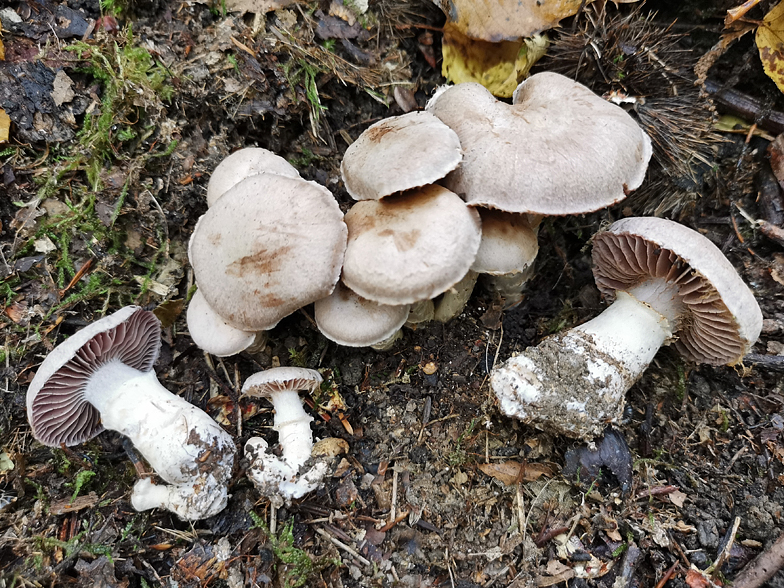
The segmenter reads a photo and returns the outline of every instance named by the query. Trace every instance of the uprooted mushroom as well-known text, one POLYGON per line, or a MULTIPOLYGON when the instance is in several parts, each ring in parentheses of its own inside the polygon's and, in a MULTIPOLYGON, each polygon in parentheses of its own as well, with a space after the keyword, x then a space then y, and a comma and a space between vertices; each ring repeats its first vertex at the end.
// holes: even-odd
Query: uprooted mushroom
POLYGON ((662 345, 672 344, 687 360, 714 365, 734 365, 741 361, 759 335, 762 323, 762 314, 754 296, 719 249, 704 236, 680 224, 660 218, 628 218, 616 222, 607 230, 595 236, 593 242, 593 268, 596 284, 611 304, 601 315, 568 331, 548 338, 493 370, 490 381, 503 412, 518 419, 568 436, 590 438, 601 433, 607 422, 616 422, 622 417, 624 394, 640 377, 662 345))
POLYGON ((53 447, 78 445, 106 429, 115 430, 128 437, 156 472, 167 484, 156 484, 148 477, 136 482, 131 497, 132 505, 138 510, 163 507, 190 521, 218 514, 227 504, 227 487, 234 461, 235 447, 231 437, 204 412, 161 386, 153 369, 160 347, 160 324, 152 313, 131 305, 86 327, 56 347, 41 364, 27 391, 27 414, 35 438, 45 445, 53 447))

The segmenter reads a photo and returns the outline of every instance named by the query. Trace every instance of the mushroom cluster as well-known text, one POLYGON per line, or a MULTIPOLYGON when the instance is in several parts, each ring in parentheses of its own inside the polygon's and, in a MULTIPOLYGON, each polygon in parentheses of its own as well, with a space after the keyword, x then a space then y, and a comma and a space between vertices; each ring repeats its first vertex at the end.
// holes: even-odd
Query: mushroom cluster
POLYGON ((763 317, 754 296, 719 249, 703 235, 673 221, 648 217, 622 219, 594 237, 592 257, 595 281, 601 292, 612 304, 599 316, 564 333, 556 334, 492 370, 490 382, 504 413, 531 424, 573 437, 591 438, 601 433, 607 423, 619 421, 622 415, 625 393, 641 376, 661 346, 671 344, 689 361, 714 365, 733 365, 739 363, 760 334, 763 317))
POLYGON ((153 369, 160 347, 160 323, 152 313, 135 306, 128 306, 87 326, 56 347, 42 363, 27 391, 27 414, 35 438, 49 447, 70 446, 85 442, 106 429, 115 430, 127 436, 167 485, 154 484, 148 477, 136 481, 130 501, 135 509, 165 508, 188 520, 196 520, 215 515, 227 504, 227 486, 234 462, 235 448, 232 438, 204 412, 161 386, 153 369))

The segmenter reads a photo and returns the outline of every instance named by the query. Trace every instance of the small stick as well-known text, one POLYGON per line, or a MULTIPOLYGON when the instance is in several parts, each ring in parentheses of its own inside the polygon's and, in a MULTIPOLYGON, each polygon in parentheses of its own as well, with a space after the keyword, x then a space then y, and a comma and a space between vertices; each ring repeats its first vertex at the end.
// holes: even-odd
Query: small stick
POLYGON ((676 561, 671 568, 667 570, 661 580, 656 584, 656 588, 664 588, 664 587, 673 575, 676 569, 680 565, 680 561, 676 561))
POLYGON ((270 503, 270 520, 269 527, 271 535, 275 535, 277 528, 277 508, 274 504, 270 503))
POLYGON ((363 557, 355 550, 344 543, 340 541, 331 535, 323 529, 317 527, 316 532, 325 537, 338 547, 344 550, 366 566, 370 566, 371 562, 363 557))
POLYGON ((736 516, 733 523, 732 527, 726 535, 726 542, 723 548, 719 554, 716 560, 706 571, 707 574, 711 574, 716 571, 720 570, 722 565, 729 559, 731 549, 734 544, 736 534, 738 530, 741 521, 740 517, 736 516))
POLYGON ((396 517, 396 502, 397 498, 398 478, 398 471, 396 466, 393 466, 393 482, 391 502, 390 511, 390 515, 389 519, 392 523, 396 517))
POLYGON ((761 586, 776 574, 776 572, 784 566, 784 533, 769 548, 764 551, 753 561, 745 567, 735 579, 733 584, 733 588, 757 588, 761 586))

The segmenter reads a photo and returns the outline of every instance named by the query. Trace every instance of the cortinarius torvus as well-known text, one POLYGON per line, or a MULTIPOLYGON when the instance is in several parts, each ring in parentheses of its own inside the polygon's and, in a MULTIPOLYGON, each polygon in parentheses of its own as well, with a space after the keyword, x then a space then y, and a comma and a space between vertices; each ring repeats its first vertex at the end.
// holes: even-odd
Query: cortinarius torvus
POLYGON ((27 391, 27 414, 35 437, 42 443, 52 447, 76 445, 90 439, 105 429, 115 430, 127 436, 160 477, 171 485, 154 485, 150 479, 140 479, 134 486, 131 501, 136 510, 164 507, 185 519, 194 520, 211 516, 221 511, 227 504, 227 487, 234 461, 235 447, 231 437, 204 412, 166 389, 159 382, 153 369, 160 347, 160 323, 152 313, 135 306, 128 306, 82 329, 54 349, 40 366, 27 391))

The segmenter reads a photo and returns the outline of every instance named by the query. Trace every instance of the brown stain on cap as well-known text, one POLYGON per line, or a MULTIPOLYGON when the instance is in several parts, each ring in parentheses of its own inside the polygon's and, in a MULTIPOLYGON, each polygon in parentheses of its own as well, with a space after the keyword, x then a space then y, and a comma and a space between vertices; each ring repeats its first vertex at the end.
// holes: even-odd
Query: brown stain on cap
POLYGON ((380 232, 378 236, 385 237, 391 237, 398 251, 403 252, 407 251, 415 247, 422 232, 416 228, 409 231, 395 231, 388 229, 385 230, 380 232))
POLYGON ((289 253, 292 248, 291 246, 284 246, 272 250, 262 249, 252 254, 244 256, 228 264, 226 271, 227 274, 235 277, 243 277, 251 275, 266 275, 280 270, 283 264, 285 256, 289 253))

